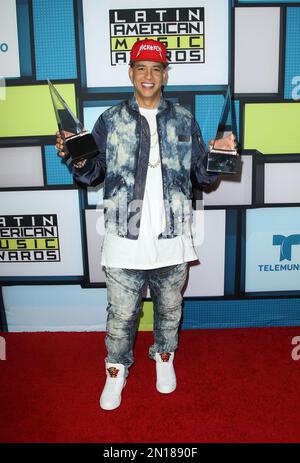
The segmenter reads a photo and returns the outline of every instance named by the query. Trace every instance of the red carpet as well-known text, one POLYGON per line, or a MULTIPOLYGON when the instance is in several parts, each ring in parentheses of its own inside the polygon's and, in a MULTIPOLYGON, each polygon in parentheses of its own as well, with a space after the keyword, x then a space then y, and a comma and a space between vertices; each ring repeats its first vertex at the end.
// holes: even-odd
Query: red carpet
POLYGON ((104 333, 6 333, 7 359, 0 361, 1 384, 0 401, 0 442, 153 442, 300 442, 300 418, 300 363, 291 359, 292 337, 300 335, 300 327, 289 328, 270 328, 185 331, 181 333, 180 347, 175 360, 179 388, 171 395, 162 395, 155 391, 155 363, 146 357, 153 333, 138 333, 135 349, 136 360, 123 393, 122 407, 110 412, 101 410, 98 405, 100 392, 104 384, 104 333))

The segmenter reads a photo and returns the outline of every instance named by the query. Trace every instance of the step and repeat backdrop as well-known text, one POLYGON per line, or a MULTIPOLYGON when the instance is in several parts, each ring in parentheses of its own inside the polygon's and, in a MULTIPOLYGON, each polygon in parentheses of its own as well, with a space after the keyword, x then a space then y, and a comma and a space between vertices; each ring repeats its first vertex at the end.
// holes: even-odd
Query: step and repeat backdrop
MULTIPOLYGON (((239 143, 241 147, 242 170, 238 175, 222 176, 217 185, 205 191, 194 191, 195 199, 203 206, 193 214, 195 230, 202 238, 197 246, 198 261, 190 266, 188 283, 185 290, 183 328, 245 326, 300 325, 300 13, 300 3, 268 1, 191 0, 184 5, 178 0, 51 0, 3 0, 1 4, 0 31, 0 277, 8 330, 105 329, 106 293, 104 276, 100 263, 103 234, 103 202, 101 185, 85 189, 75 184, 68 168, 57 155, 55 144, 56 122, 47 83, 49 78, 72 109, 90 131, 101 112, 133 94, 128 72, 129 55, 132 44, 138 39, 151 38, 161 41, 167 46, 170 64, 168 81, 164 91, 165 97, 182 104, 195 114, 205 142, 215 136, 227 87, 231 87, 239 143)), ((147 293, 139 329, 152 329, 152 305, 147 293)))

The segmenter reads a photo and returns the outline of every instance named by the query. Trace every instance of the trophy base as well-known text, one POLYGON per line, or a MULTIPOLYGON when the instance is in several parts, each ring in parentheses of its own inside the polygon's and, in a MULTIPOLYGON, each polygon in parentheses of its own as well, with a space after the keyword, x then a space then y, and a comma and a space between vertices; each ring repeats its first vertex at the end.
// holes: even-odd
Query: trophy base
POLYGON ((87 132, 82 133, 66 138, 65 143, 66 152, 65 161, 67 165, 71 165, 81 160, 95 157, 99 153, 98 148, 94 138, 91 133, 87 132))
POLYGON ((238 157, 236 151, 232 151, 217 149, 213 149, 208 153, 208 158, 206 170, 211 173, 225 173, 236 174, 238 171, 238 157))

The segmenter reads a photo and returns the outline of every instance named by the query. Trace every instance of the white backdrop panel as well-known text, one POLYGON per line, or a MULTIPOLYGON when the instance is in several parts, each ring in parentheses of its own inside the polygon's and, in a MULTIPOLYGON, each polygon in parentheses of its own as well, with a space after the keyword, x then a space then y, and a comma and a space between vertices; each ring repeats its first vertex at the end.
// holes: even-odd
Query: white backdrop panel
POLYGON ((279 61, 280 12, 280 7, 244 7, 235 9, 235 81, 234 83, 235 93, 278 93, 279 61))
POLYGON ((37 146, 30 147, 20 147, 0 148, 0 161, 1 165, 0 176, 0 188, 14 187, 44 186, 43 171, 41 147, 37 146))
POLYGON ((221 175, 221 181, 216 187, 216 188, 208 192, 203 192, 204 205, 244 205, 252 203, 252 156, 241 156, 242 164, 242 169, 240 173, 232 175, 225 174, 221 175))
MULTIPOLYGON (((203 243, 195 247, 200 263, 190 267, 189 278, 187 287, 184 293, 184 297, 220 296, 224 296, 224 282, 225 260, 225 234, 226 214, 225 210, 206 210, 204 213, 204 230, 203 243)), ((199 220, 203 219, 203 213, 196 211, 200 215, 199 220)))
POLYGON ((87 240, 88 252, 89 274, 89 278, 91 283, 105 282, 105 276, 101 264, 101 251, 104 235, 104 218, 103 209, 87 209, 85 212, 86 220, 87 240))
POLYGON ((103 204, 103 182, 102 184, 98 185, 95 187, 89 187, 87 188, 88 196, 88 205, 91 206, 99 206, 103 204))
POLYGON ((101 114, 107 109, 111 106, 103 107, 105 106, 94 106, 92 107, 84 107, 83 109, 84 125, 87 130, 92 131, 93 128, 95 123, 101 114))
POLYGON ((38 191, 18 191, 0 192, 0 234, 1 238, 0 259, 0 276, 78 276, 83 275, 81 233, 78 190, 65 190, 38 191))
POLYGON ((19 51, 18 42, 17 24, 16 7, 16 0, 1 0, 0 27, 0 77, 20 77, 19 51))
MULTIPOLYGON (((124 0, 83 0, 84 29, 87 77, 87 87, 122 87, 131 85, 128 76, 128 52, 126 52, 126 62, 115 64, 116 54, 109 46, 117 40, 113 37, 114 27, 110 22, 109 10, 120 10, 114 17, 120 28, 124 20, 124 11, 136 10, 138 18, 134 18, 135 23, 124 23, 139 28, 139 36, 145 38, 160 36, 162 42, 167 40, 168 48, 172 54, 172 68, 169 74, 168 85, 215 85, 228 83, 228 0, 204 0, 200 3, 196 0, 190 0, 187 7, 183 6, 182 0, 153 0, 150 4, 148 0, 129 0, 124 4, 124 0), (192 59, 189 53, 197 54, 197 44, 200 44, 200 34, 195 34, 190 28, 193 22, 202 32, 203 44, 201 59, 196 63, 187 61, 192 59), (189 22, 188 8, 204 8, 204 22, 198 21, 191 17, 189 22), (147 33, 150 21, 156 25, 156 34, 147 33), (175 31, 178 23, 182 23, 182 27, 188 27, 187 31, 181 30, 179 34, 175 31), (172 14, 176 16, 174 21, 165 19, 172 14), (174 32, 165 32, 165 27, 169 27, 174 32), (141 23, 144 29, 144 33, 140 32, 141 23)), ((126 32, 118 37, 120 41, 125 40, 123 48, 131 48, 133 38, 137 33, 136 32, 126 32)), ((132 11, 125 15, 128 17, 132 15, 132 11)))
POLYGON ((265 163, 265 183, 264 187, 265 197, 265 203, 293 203, 300 202, 300 163, 265 163))
POLYGON ((3 297, 6 313, 8 328, 8 332, 69 331, 105 331, 106 325, 106 308, 107 304, 106 293, 106 289, 99 288, 87 289, 82 288, 78 285, 28 285, 24 286, 9 286, 3 287, 3 297))

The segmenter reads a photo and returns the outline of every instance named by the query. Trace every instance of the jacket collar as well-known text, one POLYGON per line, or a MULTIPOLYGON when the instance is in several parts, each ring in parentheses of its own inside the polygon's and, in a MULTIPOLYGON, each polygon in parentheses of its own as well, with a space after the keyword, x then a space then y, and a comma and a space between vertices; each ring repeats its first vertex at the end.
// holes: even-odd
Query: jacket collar
MULTIPOLYGON (((139 113, 139 108, 135 95, 133 95, 128 101, 128 105, 130 109, 134 110, 134 111, 139 113)), ((161 96, 158 108, 158 113, 159 113, 165 109, 167 108, 167 101, 161 96)))

